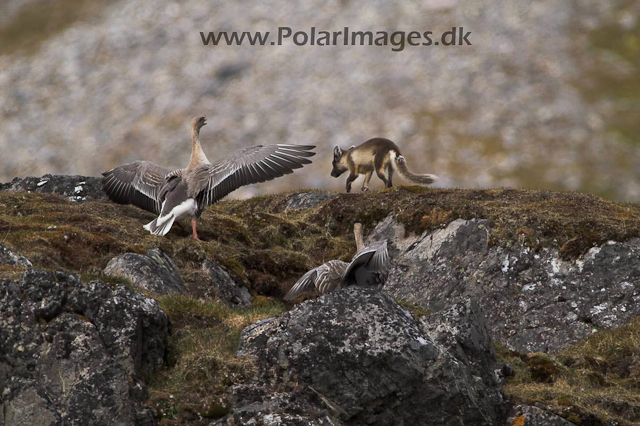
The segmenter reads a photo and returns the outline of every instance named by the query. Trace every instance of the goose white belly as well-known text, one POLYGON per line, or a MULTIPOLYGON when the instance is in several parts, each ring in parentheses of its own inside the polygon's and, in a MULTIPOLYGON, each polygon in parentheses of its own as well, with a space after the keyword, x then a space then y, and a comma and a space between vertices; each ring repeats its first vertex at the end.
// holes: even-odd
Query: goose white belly
MULTIPOLYGON (((163 216, 158 217, 158 224, 161 224, 170 217, 173 216, 175 221, 186 215, 195 216, 197 211, 197 204, 196 200, 192 198, 188 198, 188 199, 184 201, 176 206, 167 214, 163 216)), ((166 203, 166 200, 163 204, 163 210, 166 203)))
MULTIPOLYGON (((175 220, 179 219, 184 216, 188 215, 192 217, 196 215, 198 208, 196 200, 192 198, 187 198, 187 199, 174 207, 166 214, 160 216, 144 226, 144 229, 151 232, 154 235, 166 235, 171 228, 175 220)), ((164 211, 166 200, 162 205, 164 211)))

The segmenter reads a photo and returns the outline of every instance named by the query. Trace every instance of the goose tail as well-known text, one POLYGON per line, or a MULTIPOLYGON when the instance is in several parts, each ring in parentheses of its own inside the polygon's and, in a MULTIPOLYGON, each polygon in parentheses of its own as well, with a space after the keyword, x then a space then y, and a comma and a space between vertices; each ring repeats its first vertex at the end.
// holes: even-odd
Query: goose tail
POLYGON ((156 218, 151 222, 143 226, 145 230, 149 231, 152 235, 163 236, 167 234, 170 230, 175 220, 175 216, 171 213, 169 216, 156 218))

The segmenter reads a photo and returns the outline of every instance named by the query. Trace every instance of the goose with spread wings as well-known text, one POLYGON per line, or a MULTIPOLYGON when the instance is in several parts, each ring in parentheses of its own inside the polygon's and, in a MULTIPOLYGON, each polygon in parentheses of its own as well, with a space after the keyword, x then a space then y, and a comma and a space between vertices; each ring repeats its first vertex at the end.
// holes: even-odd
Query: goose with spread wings
POLYGON ((354 230, 357 252, 350 263, 337 260, 331 260, 309 271, 299 279, 285 296, 285 300, 293 301, 325 294, 333 290, 353 285, 362 286, 374 286, 384 284, 388 273, 389 263, 389 257, 387 247, 387 241, 371 244, 365 247, 363 242, 362 227, 361 223, 355 223, 354 230))
POLYGON ((189 164, 186 168, 172 170, 147 161, 140 161, 120 166, 103 173, 103 189, 112 201, 122 204, 132 204, 160 216, 144 226, 151 234, 164 236, 168 233, 175 221, 185 216, 191 217, 193 238, 199 240, 196 229, 196 219, 200 217, 205 207, 214 203, 241 186, 267 181, 282 176, 311 163, 310 157, 316 154, 312 150, 316 146, 285 144, 261 145, 240 149, 225 157, 211 163, 203 152, 199 137, 200 130, 206 123, 206 116, 193 118, 191 125, 192 151, 189 164))

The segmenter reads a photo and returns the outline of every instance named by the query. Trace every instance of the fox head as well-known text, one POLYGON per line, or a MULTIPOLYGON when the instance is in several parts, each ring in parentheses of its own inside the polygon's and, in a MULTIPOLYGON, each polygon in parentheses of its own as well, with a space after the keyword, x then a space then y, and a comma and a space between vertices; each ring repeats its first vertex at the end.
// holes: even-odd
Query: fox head
POLYGON ((332 164, 333 168, 331 172, 331 176, 336 178, 349 169, 346 160, 348 152, 344 152, 339 146, 335 146, 333 153, 333 159, 332 164))

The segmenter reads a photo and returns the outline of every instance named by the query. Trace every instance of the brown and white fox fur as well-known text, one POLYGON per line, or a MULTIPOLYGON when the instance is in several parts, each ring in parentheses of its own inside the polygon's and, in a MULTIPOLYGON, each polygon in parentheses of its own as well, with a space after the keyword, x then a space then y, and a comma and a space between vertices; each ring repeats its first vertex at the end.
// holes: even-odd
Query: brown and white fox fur
POLYGON ((346 183, 346 193, 350 192, 353 181, 361 174, 365 175, 362 187, 363 192, 369 190, 368 185, 374 171, 385 184, 386 188, 392 187, 392 179, 394 171, 398 171, 403 180, 419 185, 424 186, 431 184, 436 180, 437 176, 429 174, 418 175, 410 172, 406 164, 406 159, 402 156, 398 147, 394 142, 383 138, 373 138, 356 147, 353 146, 344 152, 339 146, 334 147, 333 169, 330 176, 338 177, 348 169, 349 173, 346 183))

